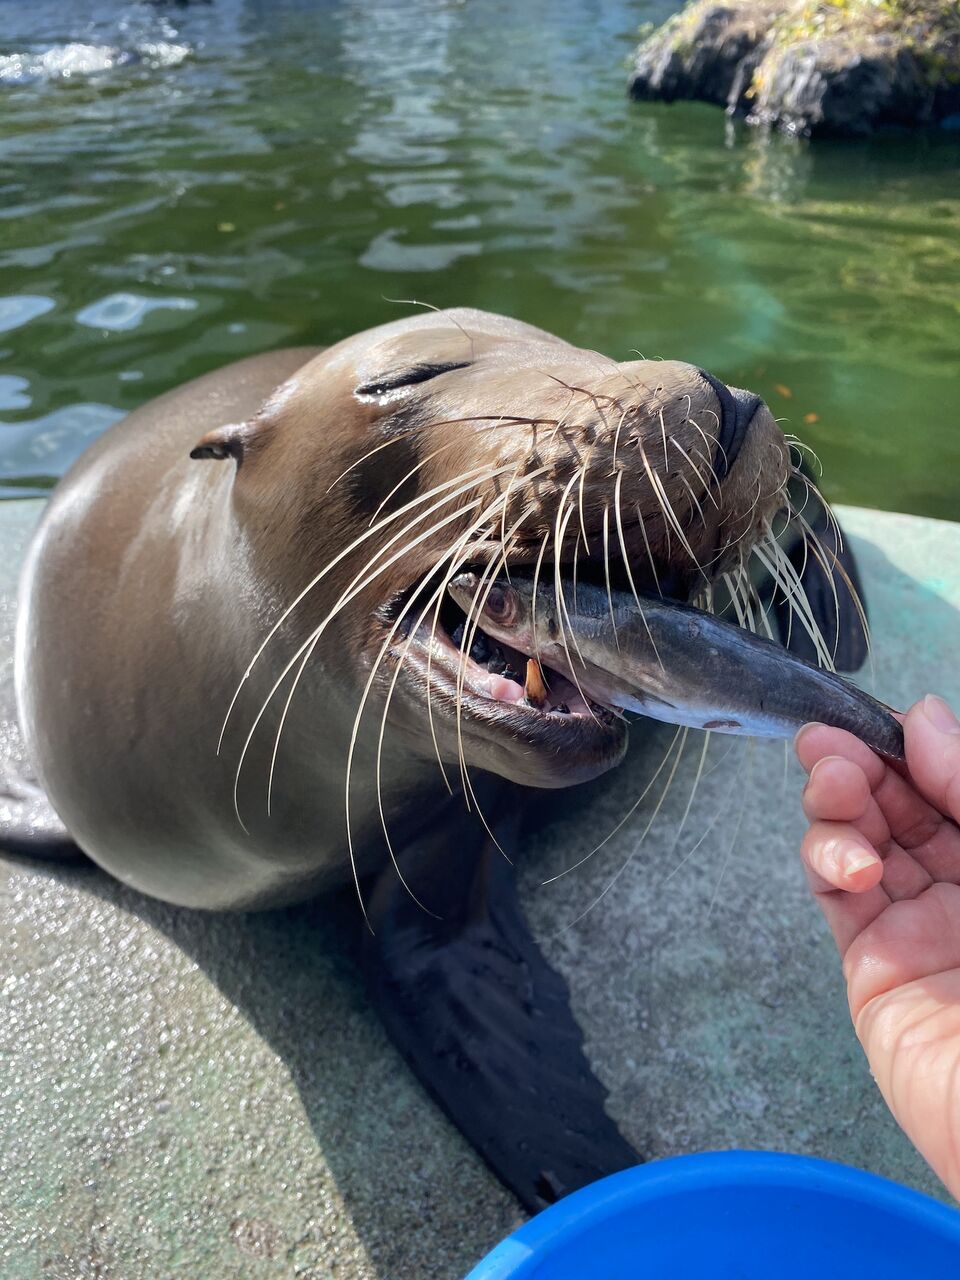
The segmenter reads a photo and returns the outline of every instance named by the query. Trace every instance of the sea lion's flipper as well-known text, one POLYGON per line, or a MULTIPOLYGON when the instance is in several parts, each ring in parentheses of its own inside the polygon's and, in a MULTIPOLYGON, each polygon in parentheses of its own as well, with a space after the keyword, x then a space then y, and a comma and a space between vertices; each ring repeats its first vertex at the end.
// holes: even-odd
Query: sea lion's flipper
POLYGON ((80 851, 59 819, 34 775, 28 760, 17 716, 12 679, 0 680, 0 851, 34 856, 55 857, 80 856, 80 851))
MULTIPOLYGON (((795 510, 801 510, 810 530, 805 539, 791 522, 785 536, 785 550, 801 582, 813 616, 839 671, 856 671, 863 665, 868 653, 868 642, 864 624, 866 607, 858 567, 847 539, 839 533, 834 517, 828 515, 818 495, 800 480, 791 481, 790 498, 795 510)), ((810 662, 817 663, 817 650, 807 630, 797 618, 784 594, 778 590, 774 593, 774 603, 781 637, 791 651, 810 662)))
POLYGON ((605 1089, 594 1076, 583 1050, 583 1037, 571 1011, 566 983, 548 964, 534 940, 518 901, 513 868, 488 838, 465 852, 459 831, 420 856, 410 883, 423 888, 423 900, 443 919, 435 919, 414 902, 391 868, 378 881, 369 909, 374 934, 367 939, 367 970, 373 997, 391 1037, 418 1078, 496 1174, 531 1213, 598 1178, 638 1163, 640 1158, 604 1110, 605 1089))

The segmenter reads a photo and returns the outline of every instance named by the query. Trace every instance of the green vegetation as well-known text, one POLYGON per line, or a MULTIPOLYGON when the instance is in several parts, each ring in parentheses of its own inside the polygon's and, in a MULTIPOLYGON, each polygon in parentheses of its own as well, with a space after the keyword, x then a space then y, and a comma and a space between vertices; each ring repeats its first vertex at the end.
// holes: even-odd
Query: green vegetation
POLYGON ((878 38, 884 42, 894 41, 898 47, 909 50, 926 72, 929 83, 934 84, 945 78, 950 84, 960 81, 960 2, 954 0, 806 0, 785 10, 774 25, 773 52, 804 43, 832 40, 871 44, 878 38))

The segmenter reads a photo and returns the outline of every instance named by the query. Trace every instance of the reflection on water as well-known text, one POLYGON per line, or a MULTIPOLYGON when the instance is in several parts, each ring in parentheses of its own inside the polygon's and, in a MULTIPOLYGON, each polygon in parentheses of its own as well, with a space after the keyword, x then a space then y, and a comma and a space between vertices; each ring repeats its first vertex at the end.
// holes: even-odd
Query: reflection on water
POLYGON ((76 322, 94 328, 109 330, 126 330, 138 327, 149 312, 159 310, 190 311, 197 309, 197 303, 193 298, 163 297, 150 298, 125 292, 110 295, 78 311, 75 316, 76 322))
POLYGON ((0 297, 0 333, 17 328, 54 308, 55 302, 51 298, 27 295, 0 297))
POLYGON ((625 100, 623 63, 641 20, 662 18, 671 5, 630 0, 329 0, 217 0, 205 5, 106 4, 103 0, 37 0, 6 8, 0 55, 35 71, 0 81, 0 484, 49 483, 94 431, 150 396, 220 363, 276 344, 330 341, 398 314, 397 297, 502 310, 614 355, 679 356, 707 366, 734 384, 752 386, 822 454, 829 491, 851 501, 956 517, 960 446, 955 409, 960 341, 960 144, 954 136, 811 147, 746 131, 707 107, 632 105, 625 100), (101 52, 81 67, 76 46, 101 52))

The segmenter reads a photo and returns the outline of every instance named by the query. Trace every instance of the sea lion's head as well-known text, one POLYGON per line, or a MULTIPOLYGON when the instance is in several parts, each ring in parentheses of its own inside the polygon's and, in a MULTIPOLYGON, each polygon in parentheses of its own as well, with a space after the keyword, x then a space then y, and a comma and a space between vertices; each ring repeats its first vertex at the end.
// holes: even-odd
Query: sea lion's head
POLYGON ((541 708, 525 701, 513 654, 499 655, 468 627, 444 586, 466 567, 488 584, 498 572, 519 568, 559 580, 559 572, 687 600, 736 568, 782 506, 789 465, 787 445, 764 402, 687 363, 638 359, 618 362, 513 320, 480 311, 458 309, 399 320, 351 337, 316 357, 276 392, 253 422, 223 428, 201 441, 196 456, 232 456, 239 462, 232 500, 281 602, 296 602, 294 639, 302 646, 319 627, 323 637, 315 675, 359 702, 366 690, 369 715, 377 723, 389 698, 389 719, 415 755, 482 768, 527 785, 553 788, 595 776, 620 761, 626 747, 626 726, 608 714, 595 714, 559 679, 541 708))

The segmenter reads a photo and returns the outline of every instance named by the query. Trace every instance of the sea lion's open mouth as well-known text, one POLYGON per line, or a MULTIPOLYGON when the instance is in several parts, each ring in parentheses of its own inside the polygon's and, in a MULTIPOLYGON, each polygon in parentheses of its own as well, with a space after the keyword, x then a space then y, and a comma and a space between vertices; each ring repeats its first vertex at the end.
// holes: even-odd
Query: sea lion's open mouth
MULTIPOLYGON (((578 775, 591 776, 619 760, 626 747, 628 727, 620 712, 587 696, 575 681, 537 658, 535 653, 490 636, 445 590, 439 607, 429 609, 421 619, 422 607, 412 609, 396 636, 395 655, 415 678, 432 716, 445 713, 466 732, 478 729, 489 739, 527 743, 532 748, 546 747, 560 780, 569 781, 578 775)), ((597 565, 583 560, 579 572, 584 576, 598 574, 597 565)), ((554 566, 545 562, 539 567, 544 577, 553 582, 554 566)), ((514 571, 532 573, 532 565, 510 565, 514 571)), ((422 584, 408 595, 429 595, 422 584)), ((404 606, 396 604, 391 612, 400 615, 404 606)), ((491 580, 479 570, 481 582, 491 580)))
POLYGON ((441 609, 441 623, 435 629, 421 628, 422 639, 427 644, 433 665, 455 672, 462 696, 475 697, 513 709, 562 720, 571 717, 611 720, 615 717, 611 709, 588 700, 572 681, 560 673, 542 665, 535 656, 491 637, 457 605, 451 600, 441 609))

